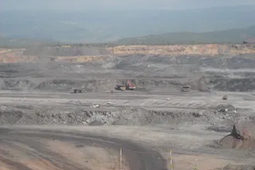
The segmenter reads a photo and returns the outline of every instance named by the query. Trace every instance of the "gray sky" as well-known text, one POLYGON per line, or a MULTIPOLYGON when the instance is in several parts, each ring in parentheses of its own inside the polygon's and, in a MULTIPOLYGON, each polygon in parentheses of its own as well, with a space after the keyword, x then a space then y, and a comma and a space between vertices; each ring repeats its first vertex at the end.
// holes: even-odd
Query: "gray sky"
POLYGON ((0 0, 0 8, 8 10, 11 9, 42 9, 65 10, 71 10, 104 9, 169 9, 174 10, 179 9, 202 8, 221 6, 226 6, 249 5, 255 5, 255 0, 0 0))

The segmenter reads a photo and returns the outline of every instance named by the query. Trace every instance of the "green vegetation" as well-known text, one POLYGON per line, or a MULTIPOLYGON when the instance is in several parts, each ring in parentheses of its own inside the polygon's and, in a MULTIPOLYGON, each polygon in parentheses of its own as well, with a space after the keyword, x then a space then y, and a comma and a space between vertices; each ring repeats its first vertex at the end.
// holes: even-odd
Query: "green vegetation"
MULTIPOLYGON (((250 37, 255 37, 255 26, 251 26, 246 28, 210 32, 198 33, 183 32, 175 33, 168 33, 156 35, 151 35, 139 37, 129 38, 125 38, 114 42, 104 43, 82 43, 78 44, 72 43, 71 46, 103 46, 126 45, 177 45, 200 44, 235 44, 243 43, 244 40, 250 37)), ((13 48, 24 48, 30 46, 37 45, 35 46, 42 45, 49 45, 54 46, 70 45, 70 43, 61 43, 54 41, 47 40, 16 38, 17 39, 11 38, 6 38, 0 37, 0 47, 13 48)))
MULTIPOLYGON (((182 32, 153 35, 144 36, 131 38, 125 38, 114 42, 104 43, 71 43, 72 46, 104 46, 127 45, 177 45, 200 44, 238 44, 243 43, 244 40, 251 37, 255 37, 255 26, 251 26, 246 28, 240 29, 235 29, 219 31, 208 32, 200 33, 182 32)), ((48 45, 55 46, 70 45, 70 43, 63 43, 55 41, 49 40, 40 39, 24 38, 12 38, 0 37, 0 47, 5 48, 24 48, 29 46, 48 45)))
POLYGON ((209 32, 199 33, 181 32, 177 33, 170 33, 155 35, 142 36, 142 37, 127 38, 116 41, 115 44, 122 45, 169 45, 180 44, 178 45, 187 44, 213 44, 234 43, 243 43, 244 40, 250 37, 255 37, 255 26, 251 26, 243 29, 236 29, 220 31, 209 32))

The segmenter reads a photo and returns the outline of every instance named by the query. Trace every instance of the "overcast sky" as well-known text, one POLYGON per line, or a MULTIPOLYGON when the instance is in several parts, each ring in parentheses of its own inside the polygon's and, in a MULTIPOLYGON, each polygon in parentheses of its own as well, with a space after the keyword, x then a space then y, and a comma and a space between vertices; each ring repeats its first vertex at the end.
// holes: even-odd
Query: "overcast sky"
POLYGON ((162 9, 169 9, 174 10, 179 9, 202 8, 212 7, 219 6, 226 6, 249 5, 255 5, 255 0, 0 0, 0 9, 6 9, 4 10, 15 9, 42 9, 65 10, 72 10, 105 9, 162 9))

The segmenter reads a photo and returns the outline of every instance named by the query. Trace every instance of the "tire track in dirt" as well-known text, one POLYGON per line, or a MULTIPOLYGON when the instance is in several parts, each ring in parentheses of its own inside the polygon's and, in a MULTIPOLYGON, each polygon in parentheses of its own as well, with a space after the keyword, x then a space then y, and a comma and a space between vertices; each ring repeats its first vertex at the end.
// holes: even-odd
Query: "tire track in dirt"
MULTIPOLYGON (((7 170, 41 170, 45 169, 54 170, 92 170, 97 168, 91 168, 91 166, 86 167, 86 162, 92 161, 83 159, 81 154, 87 155, 86 149, 82 150, 82 147, 88 147, 93 148, 94 146, 106 150, 110 150, 118 154, 119 148, 123 148, 124 164, 125 168, 132 170, 162 170, 166 169, 166 163, 159 153, 130 142, 118 139, 79 133, 75 131, 69 132, 65 131, 47 130, 40 130, 9 128, 0 128, 0 166, 4 164, 7 170), (48 143, 53 143, 57 143, 53 147, 49 147, 48 143), (58 151, 64 151, 65 148, 67 152, 55 152, 58 151), (61 148, 61 143, 66 143, 61 148), (70 144, 70 152, 67 150, 70 144), (76 147, 71 147, 71 145, 76 147)), ((110 169, 104 167, 104 170, 110 169)), ((106 157, 112 157, 110 155, 106 157)), ((118 165, 114 168, 118 168, 118 165)))

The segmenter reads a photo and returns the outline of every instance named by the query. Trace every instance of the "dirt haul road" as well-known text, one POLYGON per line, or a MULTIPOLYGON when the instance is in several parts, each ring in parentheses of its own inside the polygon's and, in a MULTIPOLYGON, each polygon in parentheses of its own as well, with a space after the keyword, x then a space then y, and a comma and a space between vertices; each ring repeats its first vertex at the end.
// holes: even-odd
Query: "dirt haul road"
POLYGON ((156 152, 126 141, 112 138, 108 138, 84 133, 80 133, 76 131, 71 131, 57 130, 53 128, 51 130, 39 129, 35 128, 31 129, 24 128, 18 127, 20 128, 0 128, 0 162, 1 170, 41 170, 45 169, 54 170, 82 170, 86 169, 90 170, 103 169, 101 170, 115 169, 119 169, 119 161, 120 159, 119 154, 120 148, 122 148, 123 154, 123 160, 121 165, 123 169, 138 170, 142 169, 145 170, 161 170, 165 169, 165 162, 161 156, 156 152), (142 153, 148 153, 146 154, 140 154, 142 153))
POLYGON ((123 149, 124 169, 140 169, 144 170, 155 169, 165 169, 169 160, 169 150, 173 151, 176 170, 184 170, 193 168, 195 160, 199 159, 198 168, 205 170, 210 170, 230 164, 247 164, 254 160, 255 155, 248 151, 242 151, 215 149, 213 140, 219 140, 230 133, 233 120, 243 119, 247 115, 235 113, 231 111, 224 113, 218 112, 218 106, 224 104, 228 106, 235 105, 240 113, 244 109, 248 110, 253 108, 255 98, 252 94, 244 93, 229 93, 229 100, 225 101, 221 100, 222 93, 176 93, 160 94, 139 92, 135 93, 90 93, 78 94, 39 92, 19 92, 1 91, 0 96, 0 115, 2 128, 0 130, 0 165, 8 170, 18 170, 21 166, 25 170, 39 170, 48 169, 52 170, 87 169, 119 169, 119 149, 123 149), (129 126, 93 126, 98 125, 116 124, 129 126), (226 132, 221 132, 221 126, 230 127, 230 129, 225 128, 226 132), (210 131, 209 126, 214 130, 218 128, 220 132, 210 131), (202 111, 202 115, 196 114, 202 111), (95 105, 99 105, 98 109, 95 105))
POLYGON ((212 139, 218 139, 225 135, 211 132, 200 131, 192 127, 186 129, 175 129, 172 127, 159 127, 155 128, 143 127, 100 127, 60 126, 56 127, 50 126, 6 126, 0 128, 1 135, 0 138, 0 165, 2 170, 43 170, 47 169, 52 170, 82 170, 87 169, 96 170, 100 169, 105 170, 119 169, 119 164, 120 156, 119 152, 121 147, 123 152, 123 158, 122 169, 129 170, 151 170, 155 169, 160 170, 166 170, 169 162, 169 149, 173 150, 174 167, 178 170, 187 170, 193 168, 197 159, 198 169, 210 170, 225 166, 229 164, 239 165, 245 163, 251 163, 254 159, 254 154, 253 156, 247 152, 217 149, 206 146, 210 144, 212 139))

